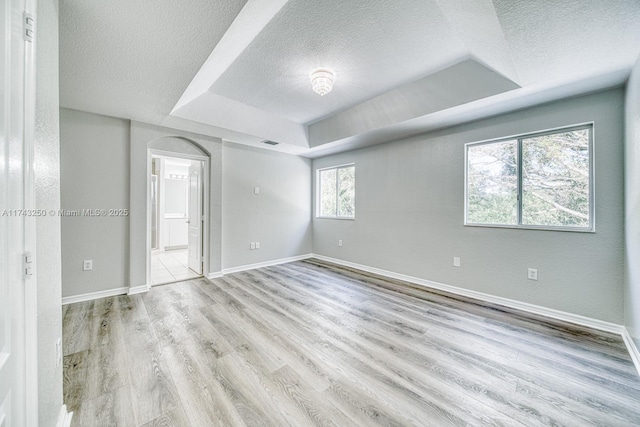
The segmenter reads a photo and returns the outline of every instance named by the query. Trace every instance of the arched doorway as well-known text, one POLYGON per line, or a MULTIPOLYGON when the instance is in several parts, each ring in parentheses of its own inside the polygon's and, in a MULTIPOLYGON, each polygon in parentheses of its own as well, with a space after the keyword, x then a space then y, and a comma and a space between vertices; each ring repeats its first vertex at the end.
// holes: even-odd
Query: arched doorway
POLYGON ((208 187, 209 156, 195 143, 185 138, 173 137, 164 137, 148 143, 147 152, 147 237, 147 286, 151 286, 165 284, 200 277, 206 274, 204 262, 207 258, 208 214, 208 187))

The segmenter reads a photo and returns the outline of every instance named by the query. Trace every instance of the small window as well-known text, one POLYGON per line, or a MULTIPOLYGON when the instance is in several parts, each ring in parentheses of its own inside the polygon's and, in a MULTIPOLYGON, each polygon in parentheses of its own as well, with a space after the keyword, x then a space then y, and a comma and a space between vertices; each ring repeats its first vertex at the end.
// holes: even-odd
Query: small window
POLYGON ((327 218, 340 218, 353 219, 355 216, 355 165, 342 166, 318 170, 317 175, 317 189, 318 201, 317 216, 327 218))
POLYGON ((551 229, 577 231, 593 231, 593 149, 592 124, 493 141, 466 144, 466 200, 465 225, 475 225, 551 229))

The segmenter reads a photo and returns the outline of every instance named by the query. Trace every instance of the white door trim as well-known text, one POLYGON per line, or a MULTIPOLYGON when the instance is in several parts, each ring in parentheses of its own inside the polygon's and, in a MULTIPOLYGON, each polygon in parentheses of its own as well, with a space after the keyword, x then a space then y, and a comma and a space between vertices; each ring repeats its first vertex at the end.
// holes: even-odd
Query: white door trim
POLYGON ((146 226, 145 230, 146 238, 146 251, 145 255, 146 269, 146 290, 141 290, 139 286, 135 288, 135 293, 140 293, 148 291, 151 287, 151 198, 150 196, 152 156, 171 157, 192 160, 203 161, 203 171, 201 175, 201 180, 203 191, 203 200, 202 198, 204 220, 201 232, 202 237, 203 257, 204 261, 202 274, 206 277, 209 272, 209 238, 210 216, 210 160, 209 156, 174 152, 150 148, 147 148, 146 189, 146 226))
POLYGON ((203 182, 202 178, 204 166, 204 162, 200 161, 193 161, 197 166, 191 165, 189 169, 188 204, 189 204, 188 215, 188 267, 198 274, 202 275, 204 266, 203 259, 203 240, 202 236, 203 224, 203 182), (194 195, 192 184, 192 175, 195 173, 197 177, 197 185, 195 195, 195 207, 192 199, 194 195), (196 249, 196 256, 192 258, 191 253, 195 242, 196 249), (192 239, 192 231, 196 231, 193 234, 198 239, 192 239), (191 211, 195 209, 195 214, 191 211), (195 221, 196 225, 192 225, 195 221))
MULTIPOLYGON (((1 388, 9 393, 0 400, 0 424, 11 426, 24 425, 29 427, 38 425, 38 383, 36 253, 35 249, 36 221, 34 216, 21 215, 11 221, 12 233, 3 236, 1 265, 3 286, 7 286, 7 297, 0 308, 10 319, 4 326, 4 339, 0 351, 0 368, 3 380, 7 380, 1 388), (31 252, 31 277, 25 274, 25 256, 27 252, 31 252), (8 375, 6 369, 12 370, 8 375)), ((6 150, 1 168, 7 191, 2 195, 4 208, 27 210, 35 210, 34 159, 35 106, 35 37, 24 37, 26 14, 36 20, 35 0, 11 0, 2 3, 3 28, 5 32, 3 55, 3 120, 4 142, 1 147, 6 150)), ((3 225, 9 226, 9 220, 3 219, 3 225)))
MULTIPOLYGON (((31 278, 25 279, 25 368, 26 426, 37 426, 39 421, 38 376, 37 279, 36 234, 36 225, 37 217, 25 216, 25 252, 31 253, 33 262, 31 278)), ((37 209, 35 191, 34 154, 35 143, 34 139, 35 127, 36 83, 35 52, 37 36, 37 24, 38 20, 35 0, 25 0, 25 13, 31 14, 35 21, 36 35, 31 42, 25 42, 24 83, 24 150, 23 154, 24 170, 24 209, 33 210, 37 209)))

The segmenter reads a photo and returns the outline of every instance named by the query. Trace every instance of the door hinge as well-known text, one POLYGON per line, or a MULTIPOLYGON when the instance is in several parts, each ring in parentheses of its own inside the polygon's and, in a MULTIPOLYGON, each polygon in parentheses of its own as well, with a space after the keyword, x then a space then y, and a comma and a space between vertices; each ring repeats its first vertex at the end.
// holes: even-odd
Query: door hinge
POLYGON ((23 36, 25 41, 29 42, 33 42, 34 33, 35 29, 35 21, 32 14, 25 12, 23 14, 23 36))
POLYGON ((23 255, 23 265, 24 279, 28 279, 32 278, 33 274, 33 257, 30 252, 28 252, 23 255))

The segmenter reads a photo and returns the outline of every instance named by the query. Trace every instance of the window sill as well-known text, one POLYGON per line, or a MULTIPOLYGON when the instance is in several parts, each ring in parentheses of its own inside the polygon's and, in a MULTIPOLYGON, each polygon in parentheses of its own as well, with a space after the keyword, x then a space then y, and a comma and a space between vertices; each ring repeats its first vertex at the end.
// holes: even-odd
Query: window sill
POLYGON ((522 225, 511 225, 489 224, 481 224, 465 223, 464 226, 467 227, 494 228, 514 229, 527 230, 552 231, 568 232, 589 233, 595 234, 595 227, 591 228, 564 227, 544 226, 522 225))
POLYGON ((332 217, 320 216, 316 216, 315 219, 325 219, 338 220, 355 221, 355 217, 332 217))

